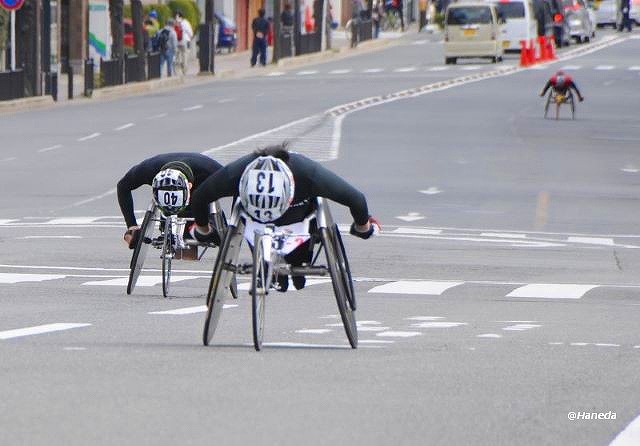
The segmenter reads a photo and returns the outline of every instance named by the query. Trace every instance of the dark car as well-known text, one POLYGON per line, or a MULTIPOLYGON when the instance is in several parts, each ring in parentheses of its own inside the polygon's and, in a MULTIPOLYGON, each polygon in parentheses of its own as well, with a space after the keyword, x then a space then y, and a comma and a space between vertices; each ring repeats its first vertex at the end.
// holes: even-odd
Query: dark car
POLYGON ((221 14, 215 13, 215 17, 218 25, 218 32, 216 48, 220 51, 224 48, 229 52, 235 51, 237 43, 237 28, 235 23, 227 17, 221 14))
POLYGON ((558 47, 568 46, 571 41, 571 33, 564 5, 563 0, 543 0, 547 3, 552 19, 552 27, 556 45, 558 47))

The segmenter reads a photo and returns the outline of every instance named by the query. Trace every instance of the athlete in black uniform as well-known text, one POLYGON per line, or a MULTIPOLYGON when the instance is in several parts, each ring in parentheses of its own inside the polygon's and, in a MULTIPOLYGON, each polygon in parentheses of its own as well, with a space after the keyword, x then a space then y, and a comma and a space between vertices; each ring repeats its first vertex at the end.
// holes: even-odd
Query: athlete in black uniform
MULTIPOLYGON (((237 196, 247 184, 243 184, 245 169, 260 157, 281 160, 287 173, 293 177, 288 187, 293 193, 292 197, 280 197, 284 201, 289 201, 290 205, 283 207, 283 213, 273 212, 278 217, 271 222, 277 226, 300 222, 313 211, 315 197, 324 197, 348 207, 354 220, 349 233, 367 240, 374 232, 375 226, 379 227, 377 220, 369 215, 366 198, 363 194, 344 180, 318 163, 300 154, 288 152, 285 144, 265 148, 243 157, 227 165, 206 180, 192 196, 192 209, 196 224, 195 239, 206 243, 215 231, 208 223, 208 204, 224 197, 237 196)), ((310 260, 311 250, 306 242, 284 258, 290 265, 299 265, 310 260)), ((280 291, 286 291, 288 284, 288 277, 278 277, 280 291)), ((297 289, 303 288, 305 283, 304 277, 293 277, 294 285, 297 289)), ((259 206, 251 206, 258 201, 249 204, 249 198, 243 197, 241 192, 241 200, 247 199, 245 208, 250 207, 260 212, 259 206)), ((246 209, 253 218, 256 211, 246 209)), ((258 218, 262 223, 267 221, 258 218)))
POLYGON ((118 201, 128 229, 123 238, 132 250, 135 246, 139 229, 134 212, 133 198, 131 191, 136 189, 145 184, 152 185, 154 179, 159 172, 168 169, 174 169, 182 173, 186 178, 191 189, 195 191, 209 176, 222 168, 221 164, 207 156, 197 153, 179 152, 157 155, 147 159, 132 167, 117 184, 118 201))

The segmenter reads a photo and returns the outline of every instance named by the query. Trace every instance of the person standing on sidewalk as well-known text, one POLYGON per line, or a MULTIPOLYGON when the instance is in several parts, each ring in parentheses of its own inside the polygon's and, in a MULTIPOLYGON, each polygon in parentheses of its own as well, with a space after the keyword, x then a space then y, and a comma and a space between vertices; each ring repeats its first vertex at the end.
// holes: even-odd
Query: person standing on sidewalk
POLYGON ((262 66, 266 66, 267 48, 267 36, 270 27, 269 23, 265 17, 265 9, 261 8, 258 12, 258 17, 254 18, 252 25, 252 30, 254 35, 252 48, 251 65, 252 67, 256 65, 258 54, 260 55, 260 63, 262 66))
POLYGON ((630 12, 631 4, 630 0, 621 0, 620 4, 622 17, 620 24, 617 31, 622 32, 626 28, 628 32, 631 32, 631 25, 630 12))
POLYGON ((174 28, 175 23, 173 19, 168 19, 165 24, 165 27, 158 32, 157 39, 161 60, 161 71, 163 64, 167 63, 167 75, 168 77, 172 76, 174 59, 178 44, 177 35, 174 28))
POLYGON ((193 37, 193 30, 188 20, 183 17, 181 11, 177 11, 175 18, 175 28, 177 35, 178 41, 176 59, 176 66, 179 66, 183 75, 186 75, 189 61, 189 56, 190 44, 193 37))
POLYGON ((382 21, 385 14, 384 7, 384 0, 374 0, 372 7, 372 15, 371 15, 373 23, 373 38, 375 39, 379 38, 379 34, 381 25, 381 21, 382 21))

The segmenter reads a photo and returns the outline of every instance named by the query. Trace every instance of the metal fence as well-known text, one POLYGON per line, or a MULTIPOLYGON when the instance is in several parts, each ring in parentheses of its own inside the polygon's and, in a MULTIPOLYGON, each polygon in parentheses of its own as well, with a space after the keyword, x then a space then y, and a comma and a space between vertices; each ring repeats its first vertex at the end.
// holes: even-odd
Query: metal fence
POLYGON ((159 52, 148 52, 147 55, 147 80, 156 79, 161 77, 161 60, 159 52))
POLYGON ((87 97, 91 97, 94 89, 94 63, 93 59, 86 59, 84 66, 84 95, 87 97))
POLYGON ((110 86, 121 85, 124 83, 123 74, 123 65, 121 60, 117 59, 111 60, 107 60, 101 59, 100 64, 101 86, 106 87, 110 86))
POLYGON ((0 100, 9 100, 23 98, 25 95, 25 77, 23 69, 12 71, 8 71, 0 72, 0 100))
POLYGON ((144 81, 146 79, 145 70, 145 60, 137 55, 125 55, 124 65, 125 69, 125 83, 136 82, 144 81))

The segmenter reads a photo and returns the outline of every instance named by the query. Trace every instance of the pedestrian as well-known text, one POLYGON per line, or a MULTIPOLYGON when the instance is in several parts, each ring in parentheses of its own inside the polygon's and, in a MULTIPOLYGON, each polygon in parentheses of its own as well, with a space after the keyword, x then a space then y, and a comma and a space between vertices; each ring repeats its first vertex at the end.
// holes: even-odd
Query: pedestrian
POLYGON ((291 4, 287 2, 284 3, 284 8, 280 16, 281 24, 284 27, 290 27, 292 28, 294 24, 294 19, 293 14, 291 10, 291 4))
POLYGON ((628 32, 631 32, 631 26, 630 11, 631 5, 630 0, 621 0, 620 7, 621 9, 622 19, 618 28, 618 31, 621 32, 626 28, 628 32))
POLYGON ((176 32, 174 28, 175 23, 173 19, 168 19, 165 24, 165 27, 159 31, 156 38, 159 52, 160 50, 161 64, 161 71, 163 66, 166 62, 167 67, 166 71, 168 77, 172 76, 174 59, 178 44, 176 32))
POLYGON ((186 74, 188 65, 190 45, 193 37, 193 30, 189 21, 184 18, 181 11, 177 11, 175 17, 175 27, 178 43, 176 57, 176 65, 180 67, 183 75, 186 74))
POLYGON ((265 9, 261 8, 258 12, 258 17, 254 18, 252 25, 252 30, 254 35, 252 48, 251 67, 255 66, 259 54, 260 58, 259 61, 262 66, 266 66, 267 48, 267 36, 270 27, 268 21, 265 17, 265 9))
POLYGON ((397 9, 398 11, 401 24, 401 31, 403 32, 405 31, 404 14, 403 0, 397 0, 397 9))
POLYGON ((373 38, 376 39, 379 37, 380 27, 381 27, 381 23, 385 14, 384 9, 384 0, 374 0, 372 8, 372 19, 374 28, 373 31, 373 38))

